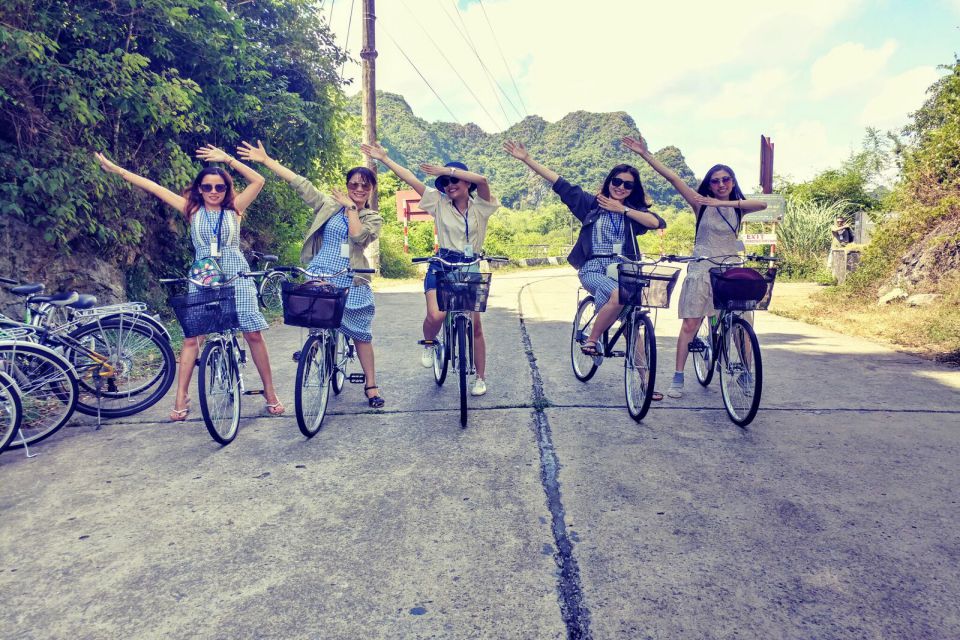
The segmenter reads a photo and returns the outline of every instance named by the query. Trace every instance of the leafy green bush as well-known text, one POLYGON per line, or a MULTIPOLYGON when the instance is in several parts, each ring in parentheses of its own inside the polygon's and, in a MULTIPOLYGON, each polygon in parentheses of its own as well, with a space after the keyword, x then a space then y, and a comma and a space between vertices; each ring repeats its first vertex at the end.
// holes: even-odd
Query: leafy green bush
POLYGON ((783 261, 780 266, 780 274, 793 279, 815 279, 823 271, 826 257, 831 245, 831 227, 836 217, 844 215, 848 205, 845 201, 826 202, 797 198, 791 198, 787 203, 787 209, 783 220, 777 227, 777 245, 778 253, 783 261))

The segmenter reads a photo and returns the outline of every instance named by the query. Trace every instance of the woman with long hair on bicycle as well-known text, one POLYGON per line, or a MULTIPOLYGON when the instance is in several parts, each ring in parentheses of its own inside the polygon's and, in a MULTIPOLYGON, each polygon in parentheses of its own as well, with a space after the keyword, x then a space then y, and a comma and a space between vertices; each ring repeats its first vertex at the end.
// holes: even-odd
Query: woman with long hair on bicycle
MULTIPOLYGON (((190 226, 196 260, 214 256, 227 278, 251 269, 239 249, 240 227, 243 213, 257 197, 266 181, 260 174, 214 146, 208 145, 197 150, 196 156, 206 162, 221 163, 238 172, 249 185, 236 193, 231 175, 219 167, 209 166, 201 170, 187 189, 178 194, 146 178, 119 167, 102 153, 96 153, 95 157, 105 171, 118 174, 126 181, 154 196, 183 214, 190 226)), ((285 410, 274 389, 268 350, 261 332, 269 326, 258 307, 256 291, 252 281, 240 278, 233 283, 236 294, 236 307, 239 324, 263 384, 266 411, 272 415, 281 415, 285 410)), ((170 415, 171 421, 184 421, 189 411, 189 385, 199 351, 200 337, 184 338, 179 360, 179 370, 175 403, 170 415)))
MULTIPOLYGON (((369 168, 358 166, 346 171, 346 194, 337 189, 332 189, 329 195, 321 192, 307 178, 300 176, 267 154, 262 142, 258 141, 256 147, 244 141, 237 151, 242 159, 261 163, 292 186, 316 215, 306 234, 300 257, 308 271, 316 273, 335 273, 349 267, 356 269, 369 269, 369 264, 363 250, 379 236, 383 217, 369 206, 369 199, 377 184, 376 175, 369 168)), ((331 281, 338 287, 350 287, 340 331, 354 341, 359 361, 365 376, 364 391, 369 407, 380 408, 386 404, 377 385, 371 328, 375 312, 374 298, 369 279, 362 274, 343 274, 331 281)))
MULTIPOLYGON (((384 164, 421 196, 420 208, 430 213, 436 222, 439 247, 438 257, 451 262, 464 262, 472 260, 474 255, 482 253, 488 220, 500 205, 491 193, 489 183, 484 176, 470 171, 462 162, 449 162, 444 166, 424 163, 419 166, 425 174, 435 176, 434 187, 428 187, 408 169, 399 165, 389 157, 385 149, 378 144, 362 144, 362 152, 384 164)), ((437 278, 444 268, 430 263, 424 282, 427 313, 423 322, 424 341, 434 341, 447 315, 439 309, 437 298, 437 278)), ((485 343, 480 313, 473 313, 474 350, 476 377, 470 391, 473 396, 486 394, 485 371, 485 343)), ((421 365, 428 368, 433 366, 433 347, 427 344, 421 356, 421 365)))
MULTIPOLYGON (((743 243, 738 239, 743 214, 764 210, 767 205, 762 201, 745 199, 732 169, 728 165, 717 164, 710 168, 696 190, 692 188, 651 153, 642 137, 636 139, 626 136, 622 141, 625 146, 637 154, 672 185, 690 205, 696 217, 693 255, 700 257, 735 255, 744 250, 743 243)), ((666 394, 673 398, 680 398, 683 392, 685 363, 689 352, 689 345, 705 316, 715 316, 709 268, 715 265, 708 262, 689 263, 679 298, 678 312, 682 322, 677 344, 676 371, 666 394)))
POLYGON ((653 229, 666 228, 665 220, 650 211, 637 168, 626 164, 618 164, 609 171, 598 193, 592 194, 568 182, 557 173, 533 159, 522 143, 507 141, 503 144, 506 152, 524 163, 551 184, 553 189, 582 225, 578 238, 568 258, 568 262, 577 269, 581 283, 594 297, 598 314, 589 335, 581 346, 583 353, 590 356, 602 355, 597 344, 603 334, 618 318, 623 307, 619 300, 618 278, 608 274, 608 268, 619 261, 615 258, 591 257, 598 254, 620 254, 635 261, 642 256, 635 237, 653 229))

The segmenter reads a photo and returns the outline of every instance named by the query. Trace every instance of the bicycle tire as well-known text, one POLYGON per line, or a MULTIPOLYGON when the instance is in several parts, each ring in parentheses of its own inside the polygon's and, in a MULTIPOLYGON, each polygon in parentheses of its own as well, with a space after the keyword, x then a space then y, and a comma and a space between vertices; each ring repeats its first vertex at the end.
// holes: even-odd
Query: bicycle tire
POLYGON ((335 395, 339 395, 344 387, 346 375, 346 368, 348 364, 348 354, 349 350, 348 339, 341 331, 336 331, 335 349, 332 360, 333 366, 333 373, 331 379, 331 385, 335 395))
POLYGON ((442 386, 446 378, 449 366, 450 358, 450 353, 449 346, 451 345, 450 324, 445 317, 444 322, 438 335, 435 339, 433 368, 435 379, 437 386, 442 386))
POLYGON ((198 387, 201 410, 205 425, 211 437, 221 445, 227 445, 235 439, 238 432, 242 397, 239 380, 239 372, 233 354, 233 345, 222 339, 208 339, 201 356, 198 387))
POLYGON ((462 316, 458 316, 455 320, 456 324, 455 328, 457 351, 458 374, 459 378, 460 408, 460 421, 461 427, 466 427, 467 423, 467 393, 468 395, 467 382, 468 368, 467 333, 469 325, 466 317, 462 316))
POLYGON ((716 330, 709 317, 704 317, 701 322, 694 339, 700 340, 707 349, 703 352, 692 352, 695 373, 698 383, 705 387, 709 385, 713 378, 717 354, 714 348, 716 330))
POLYGON ((70 364, 63 356, 45 346, 29 343, 0 343, 0 369, 14 379, 20 390, 23 415, 20 426, 21 438, 16 442, 9 443, 8 448, 17 448, 39 442, 51 436, 64 426, 74 412, 79 394, 77 377, 70 364))
POLYGON ((585 382, 590 380, 596 372, 598 367, 598 356, 588 356, 581 351, 582 342, 588 337, 596 317, 597 312, 593 296, 587 296, 579 304, 573 322, 573 327, 570 346, 571 352, 571 362, 574 374, 578 380, 585 382))
POLYGON ((65 353, 77 372, 80 392, 76 409, 80 413, 93 416, 98 415, 97 397, 99 396, 99 415, 107 418, 127 417, 146 410, 164 397, 174 382, 176 367, 176 358, 171 345, 152 325, 127 318, 83 325, 69 335, 79 343, 92 339, 93 345, 84 345, 92 351, 107 356, 119 375, 106 379, 107 388, 98 390, 91 380, 100 373, 100 366, 82 351, 67 347, 65 353), (147 374, 137 375, 142 368, 147 374), (117 386, 118 381, 124 388, 117 386))
POLYGON ((311 438, 319 432, 325 416, 328 403, 330 383, 328 337, 325 333, 309 337, 303 346, 297 368, 295 383, 295 411, 299 430, 306 438, 311 438))
POLYGON ((270 271, 264 277, 260 284, 258 291, 258 297, 261 304, 265 309, 272 311, 281 311, 283 307, 281 294, 282 282, 286 281, 290 278, 284 272, 276 271, 270 271))
POLYGON ((742 427, 747 425, 754 419, 759 406, 762 388, 762 363, 758 339, 751 325, 741 317, 735 317, 728 333, 724 338, 726 344, 721 347, 721 359, 720 373, 721 393, 726 411, 733 422, 742 427), (749 353, 742 348, 745 344, 751 345, 749 353))
POLYGON ((648 412, 652 400, 656 374, 656 344, 653 324, 648 315, 634 308, 626 342, 626 355, 624 361, 625 392, 627 408, 630 415, 637 422, 641 421, 648 412))
POLYGON ((14 379, 5 373, 0 372, 0 453, 2 453, 18 434, 23 417, 23 406, 21 398, 21 393, 14 379))

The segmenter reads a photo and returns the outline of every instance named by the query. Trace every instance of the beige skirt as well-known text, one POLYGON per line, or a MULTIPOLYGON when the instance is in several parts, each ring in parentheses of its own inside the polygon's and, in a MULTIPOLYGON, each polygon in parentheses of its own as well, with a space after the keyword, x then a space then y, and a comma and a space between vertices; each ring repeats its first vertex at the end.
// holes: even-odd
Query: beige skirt
POLYGON ((712 290, 709 271, 696 272, 692 273, 688 271, 681 288, 678 305, 678 318, 696 318, 715 315, 717 312, 713 305, 712 290))

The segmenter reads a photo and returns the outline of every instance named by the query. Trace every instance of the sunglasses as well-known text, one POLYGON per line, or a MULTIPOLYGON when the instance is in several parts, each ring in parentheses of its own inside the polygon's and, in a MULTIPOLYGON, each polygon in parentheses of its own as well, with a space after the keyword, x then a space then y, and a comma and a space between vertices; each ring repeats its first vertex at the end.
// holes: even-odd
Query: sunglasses
POLYGON ((201 184, 199 187, 202 192, 207 193, 214 191, 218 193, 225 193, 227 186, 223 182, 218 184, 201 184))
POLYGON ((720 178, 711 178, 709 182, 711 185, 728 184, 733 180, 730 176, 724 176, 720 178))
POLYGON ((370 183, 354 182, 347 182, 347 188, 355 190, 365 190, 370 188, 370 183))
POLYGON ((611 178, 610 184, 614 187, 622 187, 627 190, 632 190, 635 186, 635 182, 631 180, 624 180, 617 177, 611 178))
POLYGON ((439 179, 438 183, 445 188, 448 185, 454 185, 459 183, 462 181, 458 178, 454 177, 448 177, 444 176, 439 179))

